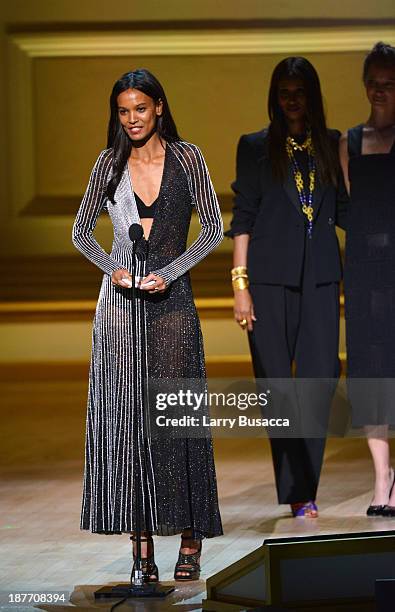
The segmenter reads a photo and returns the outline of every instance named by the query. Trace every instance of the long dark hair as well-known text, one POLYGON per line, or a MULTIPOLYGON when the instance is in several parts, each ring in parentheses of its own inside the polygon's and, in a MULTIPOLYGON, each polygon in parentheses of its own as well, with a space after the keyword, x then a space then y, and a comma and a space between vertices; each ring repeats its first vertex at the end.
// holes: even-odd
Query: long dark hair
POLYGON ((160 138, 168 142, 180 141, 175 123, 172 116, 163 87, 153 74, 145 69, 137 69, 123 75, 114 84, 110 98, 110 116, 108 128, 107 148, 113 148, 114 153, 112 167, 113 175, 107 186, 106 195, 115 204, 114 195, 122 176, 123 171, 130 155, 133 144, 125 132, 119 120, 117 98, 123 92, 129 89, 136 89, 153 99, 155 103, 162 102, 162 115, 157 119, 156 130, 160 138))
POLYGON ((330 183, 337 184, 338 160, 335 142, 328 137, 319 78, 314 66, 306 59, 302 57, 288 57, 280 62, 275 68, 272 75, 268 99, 268 111, 270 119, 268 145, 273 175, 278 181, 283 181, 286 174, 288 161, 285 145, 288 130, 285 116, 278 102, 279 81, 290 78, 297 78, 302 80, 305 89, 307 102, 307 123, 311 131, 315 152, 317 169, 321 181, 326 184, 330 183))

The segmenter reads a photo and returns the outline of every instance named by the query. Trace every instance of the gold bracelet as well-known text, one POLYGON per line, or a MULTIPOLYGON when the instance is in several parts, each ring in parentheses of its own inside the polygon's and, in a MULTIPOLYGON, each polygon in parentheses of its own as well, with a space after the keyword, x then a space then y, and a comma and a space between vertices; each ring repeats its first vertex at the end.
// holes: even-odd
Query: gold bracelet
POLYGON ((247 274, 247 267, 243 266, 238 266, 231 269, 231 275, 233 276, 238 275, 247 274))
POLYGON ((247 288, 248 288, 249 284, 248 278, 242 278, 240 277, 233 281, 232 280, 232 285, 235 290, 243 290, 247 288))
POLYGON ((248 279, 248 275, 246 274, 242 274, 238 275, 232 276, 232 282, 237 279, 240 278, 244 278, 248 279))

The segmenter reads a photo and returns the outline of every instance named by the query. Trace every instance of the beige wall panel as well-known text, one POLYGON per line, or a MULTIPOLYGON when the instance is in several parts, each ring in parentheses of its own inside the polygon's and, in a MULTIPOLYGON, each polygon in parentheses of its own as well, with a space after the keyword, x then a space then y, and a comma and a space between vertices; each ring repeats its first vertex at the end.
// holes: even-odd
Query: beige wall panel
POLYGON ((99 58, 86 59, 70 58, 53 58, 51 59, 36 59, 33 63, 36 151, 37 193, 41 195, 78 195, 82 193, 88 181, 91 167, 99 153, 106 145, 106 132, 108 116, 107 107, 114 74, 118 75, 120 62, 99 58))
MULTIPOLYGON (((164 84, 173 113, 183 137, 198 144, 203 150, 218 193, 230 193, 230 183, 234 179, 235 151, 240 134, 259 129, 267 122, 266 101, 271 72, 283 55, 245 55, 241 56, 185 56, 125 58, 65 58, 37 59, 33 60, 33 106, 35 147, 36 194, 47 196, 57 196, 80 195, 86 187, 91 167, 99 152, 105 145, 108 114, 108 98, 113 82, 123 71, 143 65, 153 71, 164 84)), ((320 73, 328 115, 329 125, 342 129, 360 122, 366 117, 368 110, 360 77, 363 52, 312 54, 308 56, 320 73)), ((70 241, 72 218, 60 217, 52 219, 48 217, 33 218, 18 217, 8 229, 2 242, 2 253, 39 254, 76 254, 70 241)), ((99 222, 98 235, 106 247, 110 246, 112 233, 109 223, 99 222)), ((227 250, 232 246, 226 239, 219 248, 227 250)))
MULTIPOLYGON (((279 57, 263 55, 185 57, 109 58, 31 59, 19 51, 15 55, 25 56, 10 66, 5 65, 6 53, 0 55, 0 89, 5 92, 16 76, 25 82, 25 67, 32 61, 33 103, 23 114, 23 99, 18 101, 16 118, 10 123, 10 111, 5 108, 5 95, 0 99, 0 115, 3 127, 0 134, 0 214, 3 230, 0 252, 9 256, 16 254, 60 254, 73 253, 70 237, 71 217, 17 217, 31 195, 56 196, 73 196, 81 193, 86 185, 91 166, 106 139, 107 107, 109 90, 115 77, 133 65, 146 64, 164 81, 182 136, 200 144, 205 154, 218 192, 229 193, 229 184, 233 178, 236 142, 241 133, 257 129, 265 123, 267 86, 271 70, 279 57), (30 135, 18 129, 14 135, 15 121, 23 125, 31 110, 33 115, 34 149, 34 168, 30 169, 30 135), (26 146, 17 163, 10 164, 11 152, 22 148, 26 146), (27 159, 26 171, 21 169, 27 159)), ((311 0, 297 3, 292 0, 215 0, 148 0, 142 3, 134 0, 118 0, 114 4, 104 0, 15 0, 1 3, 0 34, 4 43, 5 32, 35 32, 39 39, 43 32, 69 30, 83 33, 99 24, 101 29, 111 34, 113 23, 126 29, 136 21, 157 22, 151 36, 160 31, 160 22, 214 20, 259 20, 271 19, 286 27, 298 26, 298 20, 310 19, 322 24, 326 20, 350 20, 357 24, 374 19, 395 19, 394 0, 334 0, 328 5, 311 0)), ((362 53, 312 54, 322 77, 330 124, 342 128, 360 121, 367 113, 359 78, 362 53)), ((104 223, 98 232, 108 243, 110 239, 109 223, 104 223)), ((314 31, 311 20, 305 32, 314 31)))
MULTIPOLYGON (((0 121, 4 129, 0 130, 0 215, 2 219, 6 218, 8 215, 7 187, 6 183, 7 179, 7 170, 6 172, 7 164, 7 135, 5 126, 7 125, 6 118, 6 95, 0 95, 0 121)), ((3 88, 2 86, 5 82, 6 63, 5 58, 5 53, 0 53, 0 87, 3 92, 3 88)), ((3 29, 3 25, 0 19, 0 39, 3 39, 4 34, 3 29)))
MULTIPOLYGON (((186 139, 198 144, 203 149, 218 193, 229 193, 234 172, 236 143, 242 133, 258 130, 267 123, 266 102, 271 73, 274 67, 284 56, 246 55, 240 56, 214 56, 115 58, 83 58, 35 59, 34 64, 34 95, 36 150, 37 194, 42 195, 76 195, 82 193, 88 180, 90 168, 101 149, 105 147, 108 116, 108 99, 114 80, 126 70, 144 66, 154 72, 163 83, 181 135, 186 139)), ((367 114, 367 106, 361 81, 362 53, 312 54, 308 56, 319 72, 328 113, 328 124, 342 130, 363 120, 367 114)))
MULTIPOLYGON (((75 248, 71 241, 71 233, 74 218, 59 216, 39 216, 35 217, 21 217, 10 221, 2 226, 2 239, 0 243, 0 255, 11 259, 15 256, 38 255, 54 256, 59 255, 73 255, 77 257, 83 257, 75 248)), ((95 236, 104 249, 110 251, 113 234, 111 223, 107 215, 103 213, 99 218, 95 232, 95 236)), ((193 241, 200 229, 196 217, 192 217, 192 221, 189 236, 189 241, 193 241)), ((229 240, 224 240, 218 248, 227 250, 231 245, 229 240)))
POLYGON ((326 3, 309 0, 298 2, 294 0, 237 0, 176 0, 148 0, 141 2, 134 0, 119 0, 112 2, 104 0, 23 0, 4 1, 4 11, 5 20, 15 23, 66 22, 73 21, 79 22, 88 21, 94 22, 135 21, 144 20, 151 21, 217 19, 270 19, 313 18, 374 18, 395 17, 395 10, 393 0, 336 0, 326 3))
MULTIPOLYGON (((0 364, 17 362, 88 361, 90 356, 91 348, 92 325, 89 321, 59 322, 49 323, 16 323, 0 324, 0 332, 2 340, 0 347, 0 364)), ((247 337, 231 319, 222 319, 208 320, 202 319, 201 323, 206 357, 231 355, 240 356, 249 354, 247 337)))

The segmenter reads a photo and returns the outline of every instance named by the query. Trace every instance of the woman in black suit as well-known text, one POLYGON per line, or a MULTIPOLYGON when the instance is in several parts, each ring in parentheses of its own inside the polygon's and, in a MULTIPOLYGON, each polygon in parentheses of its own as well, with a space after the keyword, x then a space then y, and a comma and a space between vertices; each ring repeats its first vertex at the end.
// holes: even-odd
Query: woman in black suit
MULTIPOLYGON (((338 190, 339 172, 337 145, 340 133, 326 128, 319 78, 312 64, 302 57, 290 57, 280 62, 273 72, 268 99, 270 123, 267 129, 240 137, 237 154, 237 176, 233 188, 235 197, 231 230, 226 234, 234 238, 234 265, 232 279, 235 301, 235 320, 248 332, 256 379, 291 379, 294 363, 297 378, 337 380, 339 373, 338 345, 339 325, 339 283, 342 273, 341 262, 335 226, 344 224, 346 196, 344 189, 338 190)), ((302 428, 310 432, 308 437, 301 437, 300 429, 294 428, 286 439, 270 432, 271 444, 279 503, 290 503, 293 516, 314 517, 318 515, 315 501, 325 444, 326 427, 334 384, 319 384, 315 402, 310 395, 312 380, 299 387, 296 411, 303 415, 302 428), (321 422, 317 428, 311 425, 311 416, 321 422)))

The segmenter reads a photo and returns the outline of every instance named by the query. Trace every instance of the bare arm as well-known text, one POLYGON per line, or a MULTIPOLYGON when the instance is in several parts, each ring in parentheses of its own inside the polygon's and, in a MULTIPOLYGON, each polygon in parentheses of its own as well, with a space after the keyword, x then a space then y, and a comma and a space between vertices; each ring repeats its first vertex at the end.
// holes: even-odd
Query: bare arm
MULTIPOLYGON (((245 320, 247 323, 247 329, 252 332, 253 325, 253 321, 256 321, 253 304, 250 292, 247 288, 239 290, 234 287, 234 314, 236 322, 240 323, 245 320)), ((250 237, 249 234, 234 235, 233 267, 247 267, 247 254, 249 241, 250 237)), ((246 327, 243 324, 242 327, 246 327)))
POLYGON ((348 154, 348 137, 347 132, 344 132, 341 137, 339 141, 339 153, 340 163, 343 173, 344 180, 345 184, 348 194, 350 194, 350 184, 348 172, 349 155, 348 154))

